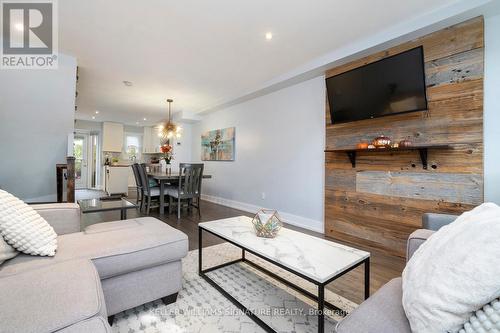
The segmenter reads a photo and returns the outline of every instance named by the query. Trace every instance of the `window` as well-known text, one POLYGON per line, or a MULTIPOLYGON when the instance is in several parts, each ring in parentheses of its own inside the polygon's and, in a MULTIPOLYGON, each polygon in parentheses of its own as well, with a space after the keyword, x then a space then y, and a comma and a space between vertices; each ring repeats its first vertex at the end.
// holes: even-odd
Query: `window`
POLYGON ((142 135, 133 133, 125 133, 124 151, 123 154, 129 160, 134 162, 140 160, 141 158, 142 135))

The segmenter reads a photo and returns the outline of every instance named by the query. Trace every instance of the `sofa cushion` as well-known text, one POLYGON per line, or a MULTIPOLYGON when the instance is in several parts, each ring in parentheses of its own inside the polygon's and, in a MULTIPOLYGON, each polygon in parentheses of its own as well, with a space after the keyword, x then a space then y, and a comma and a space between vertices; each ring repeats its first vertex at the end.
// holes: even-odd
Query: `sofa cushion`
POLYGON ((0 190, 0 233, 7 242, 19 251, 23 252, 27 254, 45 256, 54 256, 57 248, 57 235, 52 227, 31 207, 16 197, 6 191, 0 190))
POLYGON ((6 242, 0 234, 0 265, 6 260, 13 258, 19 254, 19 252, 6 242))
POLYGON ((30 204, 31 207, 54 228, 57 235, 60 235, 77 232, 81 231, 80 220, 80 206, 76 203, 52 203, 50 204, 30 204))
POLYGON ((390 281, 364 302, 349 315, 337 324, 336 333, 411 333, 410 326, 405 314, 402 304, 402 282, 401 278, 397 278, 390 281))
POLYGON ((0 278, 0 328, 0 332, 53 332, 79 322, 96 316, 106 318, 106 311, 99 277, 95 268, 89 260, 73 260, 44 267, 19 274, 0 278))
POLYGON ((4 263, 0 271, 0 276, 20 272, 53 263, 76 259, 92 259, 102 280, 103 279, 143 269, 178 260, 186 256, 188 248, 188 238, 184 233, 154 218, 146 217, 130 220, 102 223, 90 226, 83 232, 64 235, 58 237, 58 243, 59 249, 54 257, 35 257, 20 255, 4 263))
POLYGON ((58 331, 56 333, 87 333, 91 332, 92 333, 111 333, 112 331, 106 319, 102 317, 94 317, 89 319, 82 321, 58 331))

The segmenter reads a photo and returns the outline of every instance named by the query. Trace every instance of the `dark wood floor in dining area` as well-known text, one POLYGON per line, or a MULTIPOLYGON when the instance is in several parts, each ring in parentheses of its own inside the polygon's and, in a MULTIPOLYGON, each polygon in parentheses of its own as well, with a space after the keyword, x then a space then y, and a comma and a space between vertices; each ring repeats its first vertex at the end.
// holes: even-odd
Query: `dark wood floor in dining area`
MULTIPOLYGON (((198 223, 243 215, 248 216, 253 216, 249 213, 231 208, 205 201, 201 201, 202 217, 198 219, 198 215, 195 209, 191 212, 183 211, 180 221, 173 215, 160 215, 157 209, 152 209, 150 215, 187 234, 189 239, 189 250, 194 250, 198 249, 198 223)), ((327 239, 348 245, 367 251, 371 253, 371 273, 370 286, 372 294, 384 284, 393 278, 400 276, 405 264, 405 260, 401 258, 388 255, 376 250, 354 244, 350 244, 339 240, 328 238, 322 234, 305 229, 287 225, 288 228, 303 232, 317 237, 327 239)), ((360 303, 363 301, 364 271, 362 265, 328 285, 328 289, 356 303, 360 303)), ((118 220, 120 216, 119 212, 102 212, 82 215, 82 226, 85 227, 92 224, 103 222, 118 220)), ((221 239, 204 232, 203 241, 205 247, 223 243, 221 239)), ((83 191, 77 191, 76 198, 100 197, 103 192, 82 190, 83 191)), ((146 215, 136 210, 129 210, 127 218, 142 217, 146 215)), ((135 201, 135 193, 130 193, 129 200, 135 201)))

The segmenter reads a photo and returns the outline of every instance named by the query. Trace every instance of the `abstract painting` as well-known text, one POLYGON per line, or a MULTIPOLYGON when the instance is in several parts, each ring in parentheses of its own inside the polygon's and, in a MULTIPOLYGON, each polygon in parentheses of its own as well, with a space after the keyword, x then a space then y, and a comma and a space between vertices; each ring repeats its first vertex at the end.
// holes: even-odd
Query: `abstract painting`
POLYGON ((235 161, 235 127, 229 127, 231 128, 219 129, 206 132, 201 135, 201 159, 204 161, 235 161))

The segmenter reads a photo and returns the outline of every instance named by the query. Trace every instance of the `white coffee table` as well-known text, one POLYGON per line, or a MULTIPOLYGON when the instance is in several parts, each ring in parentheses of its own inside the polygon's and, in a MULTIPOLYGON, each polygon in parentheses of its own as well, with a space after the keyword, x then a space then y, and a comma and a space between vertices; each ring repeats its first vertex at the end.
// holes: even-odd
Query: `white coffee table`
POLYGON ((277 238, 271 239, 257 237, 249 217, 241 216, 208 222, 199 223, 199 274, 214 287, 264 329, 268 332, 275 332, 275 330, 263 321, 251 310, 247 308, 227 292, 206 274, 217 269, 240 262, 244 262, 265 273, 314 300, 318 302, 318 332, 324 333, 324 306, 337 310, 341 310, 326 301, 324 290, 326 285, 348 272, 363 264, 365 269, 364 286, 365 299, 369 297, 369 273, 370 253, 285 228, 280 229, 277 238), (213 267, 203 269, 203 262, 202 239, 203 231, 210 233, 242 249, 242 258, 213 267), (315 295, 249 260, 244 256, 246 251, 302 278, 318 286, 318 295, 315 295))

